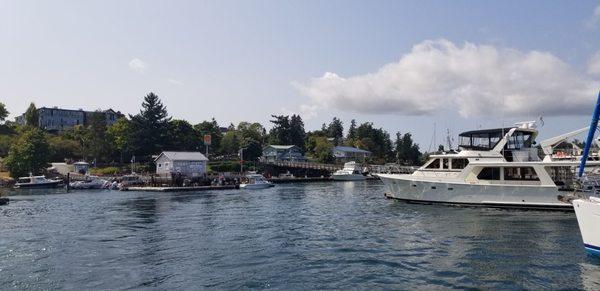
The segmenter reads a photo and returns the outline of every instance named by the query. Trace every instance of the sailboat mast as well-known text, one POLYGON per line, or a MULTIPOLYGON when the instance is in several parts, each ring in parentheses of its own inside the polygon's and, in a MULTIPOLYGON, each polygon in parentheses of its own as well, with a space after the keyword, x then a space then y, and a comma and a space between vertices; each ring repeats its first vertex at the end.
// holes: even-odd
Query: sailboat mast
POLYGON ((600 115, 600 90, 599 92, 597 102, 594 110, 589 130, 585 145, 584 151, 582 156, 580 165, 578 173, 578 177, 582 177, 589 153, 590 148, 593 141, 594 135, 597 128, 598 123, 600 115))

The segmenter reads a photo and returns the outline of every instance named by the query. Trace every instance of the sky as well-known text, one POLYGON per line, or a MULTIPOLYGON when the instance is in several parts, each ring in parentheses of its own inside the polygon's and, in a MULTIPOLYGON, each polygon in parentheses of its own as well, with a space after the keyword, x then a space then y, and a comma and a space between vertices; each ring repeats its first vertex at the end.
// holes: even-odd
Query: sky
POLYGON ((454 137, 463 131, 511 125, 519 121, 544 119, 538 140, 587 126, 600 86, 600 1, 222 1, 0 1, 0 98, 14 117, 23 113, 31 101, 38 106, 93 110, 110 108, 132 114, 138 113, 144 95, 152 91, 159 95, 172 117, 196 123, 213 117, 224 126, 242 121, 257 121, 268 127, 271 114, 301 114, 308 130, 317 129, 337 115, 348 128, 351 119, 361 122, 371 122, 392 134, 411 132, 423 150, 427 150, 444 141, 448 131, 454 137))

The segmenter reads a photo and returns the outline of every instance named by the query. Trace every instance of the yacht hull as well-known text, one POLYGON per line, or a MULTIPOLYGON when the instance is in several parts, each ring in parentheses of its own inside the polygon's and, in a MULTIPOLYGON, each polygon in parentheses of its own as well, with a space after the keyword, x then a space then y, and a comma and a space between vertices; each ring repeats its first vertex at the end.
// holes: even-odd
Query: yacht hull
POLYGON ((600 222, 600 202, 595 202, 588 200, 578 199, 573 201, 573 204, 579 225, 580 230, 585 248, 590 254, 600 256, 600 232, 598 232, 598 225, 600 222))
POLYGON ((434 203, 503 208, 535 209, 552 210, 573 211, 572 205, 558 200, 559 191, 553 186, 504 185, 492 185, 470 184, 457 182, 418 180, 413 175, 381 174, 378 175, 387 187, 387 197, 417 203, 434 203))
POLYGON ((257 189, 265 189, 270 188, 275 186, 274 184, 270 183, 263 183, 259 184, 240 184, 240 188, 245 189, 252 189, 250 190, 257 189))
POLYGON ((20 189, 37 189, 50 188, 54 188, 61 187, 63 182, 61 181, 50 181, 52 182, 34 183, 19 183, 15 184, 15 188, 20 189))

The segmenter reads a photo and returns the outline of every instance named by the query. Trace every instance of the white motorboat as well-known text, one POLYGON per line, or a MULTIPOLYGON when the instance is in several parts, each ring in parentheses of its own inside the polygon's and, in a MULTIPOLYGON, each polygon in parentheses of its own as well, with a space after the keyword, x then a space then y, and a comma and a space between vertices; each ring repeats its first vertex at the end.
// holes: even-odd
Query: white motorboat
MULTIPOLYGON (((507 208, 517 208, 559 210, 572 210, 572 205, 556 198, 573 191, 580 157, 576 155, 567 160, 564 153, 553 153, 554 147, 585 131, 587 127, 539 143, 546 155, 542 160, 538 155, 538 150, 535 146, 535 138, 538 133, 534 122, 523 122, 509 128, 502 128, 470 131, 460 134, 459 152, 431 155, 428 162, 411 174, 377 174, 387 187, 386 197, 417 203, 438 203, 507 208)), ((591 168, 585 171, 592 171, 600 165, 597 156, 592 156, 588 164, 591 168)))
POLYGON ((578 222, 585 248, 589 253, 600 256, 600 233, 599 229, 600 221, 600 198, 596 197, 590 197, 586 199, 579 199, 573 200, 573 207, 574 207, 578 222))
POLYGON ((103 189, 108 188, 109 184, 111 183, 106 180, 102 179, 96 176, 86 175, 82 181, 78 181, 72 182, 68 185, 72 189, 103 189))
POLYGON ((247 182, 243 183, 240 184, 240 188, 247 189, 263 189, 272 187, 276 186, 274 184, 266 180, 264 176, 260 174, 253 173, 249 173, 251 174, 246 175, 247 182))
POLYGON ((43 176, 35 176, 31 175, 27 177, 19 177, 17 181, 14 186, 16 188, 22 188, 20 189, 29 188, 54 188, 62 186, 63 181, 56 179, 48 179, 43 176))
POLYGON ((345 163, 343 169, 334 172, 332 176, 333 180, 346 181, 351 181, 366 180, 366 176, 363 175, 359 165, 356 162, 352 161, 353 162, 349 162, 345 163))

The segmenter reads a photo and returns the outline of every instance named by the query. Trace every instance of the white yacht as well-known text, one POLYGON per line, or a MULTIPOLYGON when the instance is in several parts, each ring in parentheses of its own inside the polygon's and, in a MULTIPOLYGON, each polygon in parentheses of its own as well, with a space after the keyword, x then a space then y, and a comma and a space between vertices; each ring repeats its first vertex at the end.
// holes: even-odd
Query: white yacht
POLYGON ((109 187, 110 182, 104 179, 99 178, 98 176, 86 175, 85 175, 83 180, 72 182, 69 185, 70 188, 75 189, 104 189, 109 187))
POLYGON ((332 174, 333 181, 334 180, 347 181, 351 181, 364 180, 367 178, 362 173, 360 166, 353 161, 345 163, 343 169, 337 171, 332 174))
MULTIPOLYGON (((579 133, 585 132, 586 128, 543 141, 541 146, 545 154, 543 161, 539 156, 535 141, 538 132, 534 122, 517 123, 515 127, 469 131, 459 135, 460 144, 458 153, 441 154, 431 155, 429 160, 412 174, 378 174, 387 187, 386 197, 420 203, 440 203, 491 207, 572 210, 572 205, 557 199, 573 190, 580 156, 553 153, 553 148, 579 133)), ((600 164, 597 155, 591 157, 586 171, 591 171, 600 164)))
POLYGON ((240 184, 240 188, 247 189, 263 189, 272 187, 276 186, 274 184, 266 180, 264 176, 260 174, 255 173, 251 173, 247 175, 246 176, 247 182, 243 183, 240 184))

